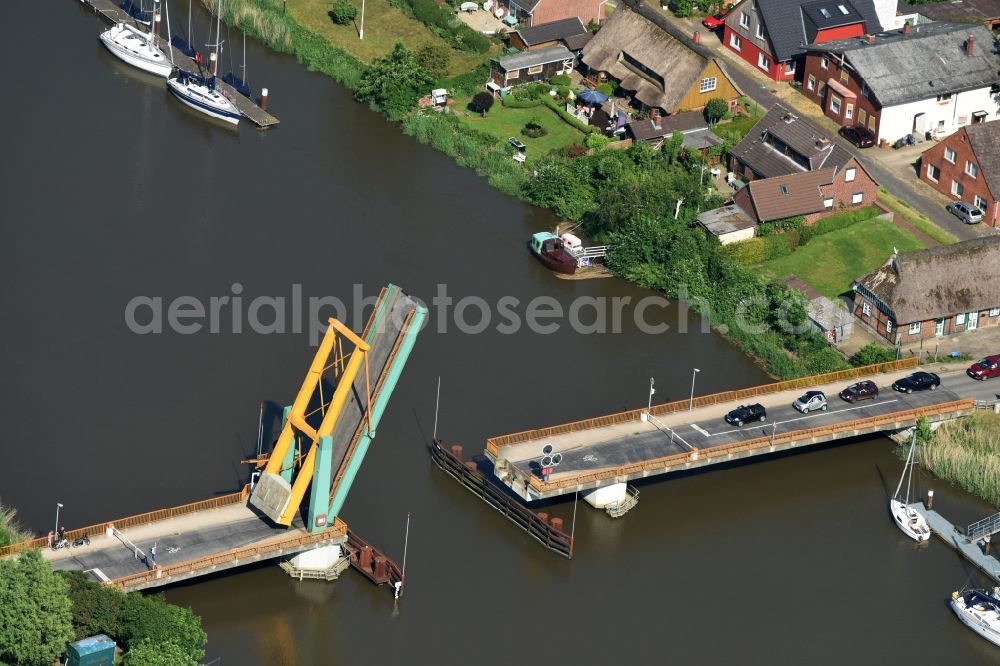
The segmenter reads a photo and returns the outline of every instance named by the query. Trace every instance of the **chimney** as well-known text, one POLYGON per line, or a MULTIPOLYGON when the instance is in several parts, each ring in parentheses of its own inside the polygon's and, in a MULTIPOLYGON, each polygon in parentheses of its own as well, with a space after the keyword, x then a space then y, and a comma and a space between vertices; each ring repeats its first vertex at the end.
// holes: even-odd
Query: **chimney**
POLYGON ((693 34, 692 38, 694 43, 696 44, 700 44, 701 40, 701 36, 700 31, 696 30, 693 34))
POLYGON ((830 144, 830 140, 825 137, 821 137, 816 140, 816 145, 817 149, 822 150, 826 149, 830 144))
POLYGON ((874 44, 876 40, 876 39, 875 35, 871 34, 865 36, 868 44, 874 44))
POLYGON ((968 56, 974 55, 974 35, 969 35, 967 39, 966 46, 966 52, 968 56))
POLYGON ((902 33, 905 34, 910 34, 912 27, 910 23, 909 22, 905 22, 902 28, 902 33))

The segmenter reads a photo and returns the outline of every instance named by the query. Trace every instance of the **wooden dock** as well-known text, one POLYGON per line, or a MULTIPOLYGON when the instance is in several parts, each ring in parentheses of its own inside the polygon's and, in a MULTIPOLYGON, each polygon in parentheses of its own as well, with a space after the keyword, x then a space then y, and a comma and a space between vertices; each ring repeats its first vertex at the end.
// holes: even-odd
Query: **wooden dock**
POLYGON ((1000 584, 1000 561, 991 555, 985 555, 980 544, 983 540, 968 541, 958 527, 953 524, 934 510, 927 509, 921 501, 908 505, 913 509, 925 517, 933 532, 946 543, 957 550, 964 558, 976 566, 996 582, 1000 584))
MULTIPOLYGON (((222 81, 221 77, 217 77, 215 86, 237 107, 241 114, 262 129, 266 129, 278 124, 280 120, 259 107, 257 103, 241 94, 229 85, 222 81)), ((82 3, 92 8, 94 12, 102 17, 112 25, 120 22, 131 23, 142 29, 146 29, 111 0, 81 0, 82 3)), ((178 68, 187 72, 197 74, 204 70, 192 59, 168 43, 166 39, 156 36, 158 46, 165 52, 168 48, 173 53, 173 61, 178 68)))

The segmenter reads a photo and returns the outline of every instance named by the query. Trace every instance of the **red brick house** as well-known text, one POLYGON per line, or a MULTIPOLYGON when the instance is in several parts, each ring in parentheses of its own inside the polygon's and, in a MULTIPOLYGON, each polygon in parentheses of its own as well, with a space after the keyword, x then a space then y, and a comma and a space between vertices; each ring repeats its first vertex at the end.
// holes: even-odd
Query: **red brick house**
POLYGON ((723 39, 726 47, 773 80, 780 81, 801 78, 801 64, 804 58, 803 45, 880 32, 882 29, 873 0, 741 0, 728 13, 725 20, 723 39))
POLYGON ((812 171, 799 171, 785 175, 751 181, 747 186, 740 189, 734 197, 734 203, 758 223, 768 222, 792 217, 803 216, 808 224, 846 209, 863 207, 875 202, 879 185, 854 157, 845 164, 812 171))
POLYGON ((507 15, 513 16, 519 24, 527 26, 534 26, 570 18, 577 17, 586 25, 591 21, 602 23, 606 17, 605 12, 606 0, 500 0, 498 6, 505 9, 507 15))
POLYGON ((983 211, 984 222, 996 228, 1000 214, 1000 122, 990 122, 966 126, 925 151, 921 157, 919 173, 921 179, 940 192, 954 199, 971 203, 983 211))
POLYGON ((893 344, 898 345, 975 329, 1000 325, 1000 236, 977 238, 953 244, 894 256, 881 268, 854 281, 854 315, 866 326, 893 344))

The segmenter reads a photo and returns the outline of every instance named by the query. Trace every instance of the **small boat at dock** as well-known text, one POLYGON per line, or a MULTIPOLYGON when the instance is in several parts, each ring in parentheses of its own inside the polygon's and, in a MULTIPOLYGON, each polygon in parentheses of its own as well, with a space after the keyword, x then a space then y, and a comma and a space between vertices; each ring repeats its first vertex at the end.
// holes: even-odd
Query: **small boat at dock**
POLYGON ((550 232, 540 232, 533 235, 529 245, 532 252, 546 267, 555 272, 571 275, 577 270, 577 257, 566 246, 561 238, 550 232))
POLYGON ((895 493, 889 503, 890 512, 898 528, 905 534, 919 543, 929 540, 931 531, 926 518, 910 506, 910 497, 912 481, 912 470, 915 463, 914 457, 916 442, 916 433, 914 433, 902 476, 895 493), (905 495, 901 495, 904 479, 906 483, 905 495))
POLYGON ((962 592, 953 592, 950 604, 954 612, 963 623, 978 634, 995 645, 1000 646, 1000 588, 994 588, 992 593, 982 590, 973 590, 962 592))

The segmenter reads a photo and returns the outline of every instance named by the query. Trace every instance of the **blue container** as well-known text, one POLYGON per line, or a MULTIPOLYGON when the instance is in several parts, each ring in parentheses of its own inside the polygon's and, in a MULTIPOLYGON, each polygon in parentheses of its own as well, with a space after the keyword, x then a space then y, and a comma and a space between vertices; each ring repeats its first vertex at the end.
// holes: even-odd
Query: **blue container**
POLYGON ((113 666, 116 647, 114 641, 104 634, 99 634, 69 644, 67 648, 68 666, 113 666))

